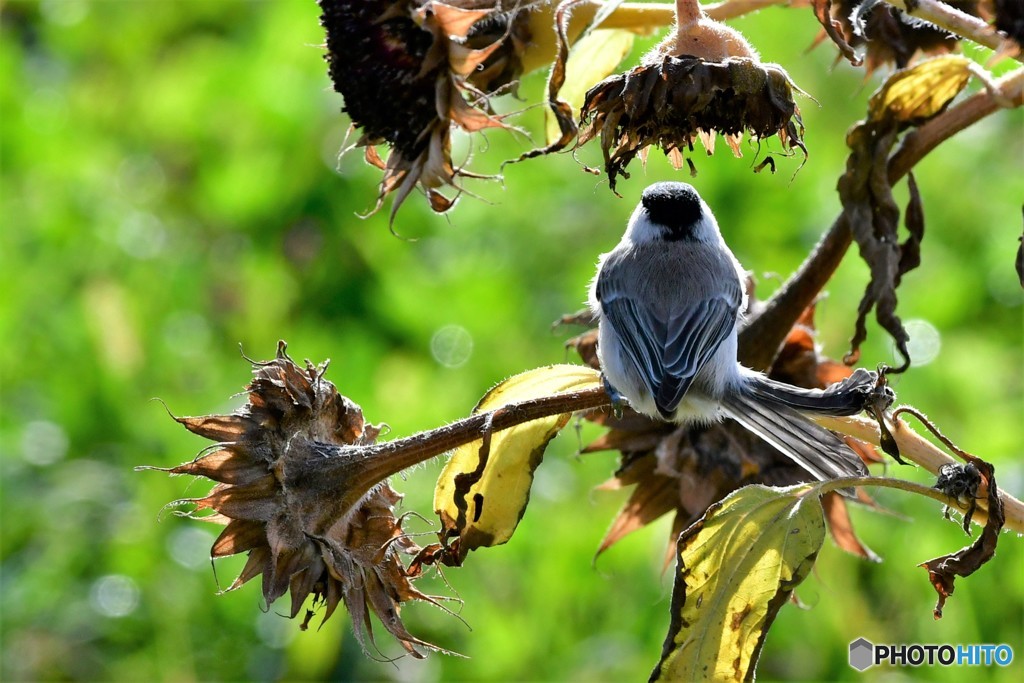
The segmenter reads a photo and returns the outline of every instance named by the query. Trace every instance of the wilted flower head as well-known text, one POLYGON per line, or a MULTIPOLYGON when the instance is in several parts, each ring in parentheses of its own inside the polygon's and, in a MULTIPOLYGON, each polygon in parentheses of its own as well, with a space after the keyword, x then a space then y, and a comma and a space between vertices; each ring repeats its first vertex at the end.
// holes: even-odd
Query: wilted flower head
POLYGON ((490 108, 487 98, 497 90, 511 86, 521 71, 519 57, 529 39, 528 8, 532 3, 495 0, 400 0, 319 0, 326 35, 327 61, 335 89, 344 96, 345 108, 360 136, 353 146, 363 147, 366 161, 384 171, 376 209, 387 195, 394 193, 392 217, 409 193, 419 184, 434 211, 444 212, 456 201, 440 192, 448 186, 459 190, 458 177, 479 177, 455 165, 451 157, 451 128, 456 125, 469 133, 492 127, 508 127, 490 108), (386 145, 391 151, 385 160, 377 151, 377 145, 386 145))
POLYGON ((291 592, 291 617, 297 616, 308 596, 314 596, 302 624, 304 629, 319 607, 326 621, 341 602, 345 602, 361 644, 364 628, 372 640, 370 616, 373 612, 409 653, 421 657, 415 646, 437 649, 407 632, 400 618, 400 603, 418 599, 436 604, 435 599, 416 590, 401 560, 422 550, 407 536, 393 510, 401 497, 383 481, 391 473, 366 449, 376 438, 380 429, 365 422, 360 407, 340 394, 323 376, 327 363, 301 369, 286 354, 283 342, 274 361, 254 363, 254 378, 248 388, 248 403, 231 415, 175 418, 186 428, 217 443, 194 460, 162 471, 206 477, 218 482, 207 496, 172 503, 195 507, 185 515, 226 526, 210 550, 212 559, 248 552, 246 565, 227 590, 232 590, 262 574, 262 592, 267 605, 291 592))
POLYGON ((740 141, 744 132, 760 140, 777 134, 784 149, 799 148, 807 155, 802 139, 803 127, 792 95, 793 83, 781 67, 744 58, 730 58, 722 62, 709 62, 690 56, 677 57, 667 56, 660 63, 641 66, 604 80, 587 93, 582 113, 583 127, 578 141, 583 144, 600 135, 609 182, 614 191, 617 176, 629 177, 624 168, 638 155, 643 159, 650 145, 662 147, 676 169, 683 167, 683 153, 692 152, 695 139, 700 139, 709 153, 713 153, 715 134, 720 132, 736 156, 741 156, 740 141))
POLYGON ((1024 47, 1024 4, 1018 0, 982 0, 979 9, 981 14, 994 25, 996 29, 1006 34, 1010 45, 1004 47, 1001 51, 1007 54, 1020 55, 1024 47))
MULTIPOLYGON (((958 37, 928 22, 910 16, 899 9, 879 0, 831 0, 831 9, 828 15, 819 16, 823 23, 834 19, 842 33, 832 37, 844 40, 851 49, 861 48, 865 51, 864 60, 868 74, 885 65, 891 65, 898 69, 907 66, 918 52, 928 55, 944 54, 956 50, 959 43, 958 37)), ((978 16, 978 0, 946 0, 946 4, 973 16, 978 16)), ((825 39, 823 34, 818 40, 825 39)))
MULTIPOLYGON (((810 475, 804 469, 737 423, 727 421, 708 426, 676 425, 642 416, 626 407, 619 418, 605 413, 594 413, 589 418, 608 427, 609 431, 583 449, 585 453, 620 450, 620 468, 600 489, 611 490, 633 487, 631 494, 603 540, 599 552, 605 550, 626 535, 671 512, 675 514, 667 551, 671 558, 678 534, 704 513, 708 506, 748 483, 781 487, 808 480, 810 475)), ((813 309, 808 309, 789 335, 770 374, 775 379, 810 388, 824 388, 851 375, 850 368, 820 355, 814 342, 813 309)), ((854 535, 843 498, 832 493, 826 495, 826 518, 835 541, 846 550, 870 559, 875 556, 854 535)), ((586 364, 599 368, 596 350, 596 331, 592 330, 570 341, 586 364)), ((846 442, 868 463, 882 462, 873 447, 848 437, 846 442)), ((863 501, 870 502, 865 493, 857 492, 863 501)))
POLYGON ((709 154, 713 153, 716 134, 722 134, 735 155, 741 157, 740 144, 744 132, 760 140, 777 135, 786 152, 797 146, 806 155, 799 112, 792 97, 795 86, 782 66, 761 63, 755 50, 738 31, 708 18, 695 0, 678 0, 676 30, 641 61, 642 65, 604 80, 588 91, 581 112, 580 146, 600 135, 610 187, 614 190, 617 176, 629 177, 624 168, 637 156, 645 160, 649 146, 656 145, 668 155, 674 167, 682 168, 684 153, 692 152, 695 139, 700 139, 709 154))

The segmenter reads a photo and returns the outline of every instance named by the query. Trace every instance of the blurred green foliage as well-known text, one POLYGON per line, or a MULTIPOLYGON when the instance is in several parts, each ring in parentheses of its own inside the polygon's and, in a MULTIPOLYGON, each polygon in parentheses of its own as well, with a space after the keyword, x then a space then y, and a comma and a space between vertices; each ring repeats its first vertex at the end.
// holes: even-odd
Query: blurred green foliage
MULTIPOLYGON (((333 359, 327 376, 396 437, 458 419, 494 383, 514 372, 567 358, 550 321, 581 306, 597 255, 613 246, 643 185, 676 175, 658 154, 620 186, 620 201, 567 155, 506 167, 504 184, 475 183, 449 218, 431 215, 415 196, 401 210, 391 235, 385 212, 359 219, 373 204, 378 176, 355 155, 335 163, 348 123, 326 76, 315 2, 44 1, 0 6, 0 175, 3 223, 0 257, 2 555, 0 596, 2 680, 640 680, 656 662, 667 625, 672 571, 662 573, 667 519, 627 539, 595 561, 592 554, 625 494, 592 491, 616 467, 612 455, 573 456, 595 429, 566 430, 540 468, 531 506, 510 544, 471 556, 466 566, 420 584, 430 592, 459 595, 460 621, 421 604, 404 611, 413 633, 469 656, 376 662, 358 652, 345 614, 308 633, 260 602, 258 582, 219 597, 243 559, 221 561, 213 572, 206 558, 216 530, 160 511, 169 500, 205 494, 209 484, 132 471, 137 464, 177 465, 206 444, 171 421, 158 397, 176 414, 223 412, 239 406, 249 367, 238 351, 266 359, 284 337, 296 358, 333 359)), ((905 278, 899 310, 938 355, 899 380, 900 398, 925 410, 963 447, 995 462, 1004 488, 1021 493, 1022 298, 1012 265, 1020 229, 1022 117, 1019 111, 999 113, 940 147, 917 170, 928 225, 921 268, 905 278)), ((969 671, 972 679, 1021 680, 1024 573, 1020 538, 1005 534, 995 561, 958 586, 941 622, 931 618, 934 595, 918 563, 968 541, 932 504, 883 491, 877 497, 902 518, 854 510, 861 537, 886 559, 877 566, 825 547, 816 574, 797 592, 814 609, 785 608, 770 634, 760 668, 761 679, 860 679, 846 664, 848 642, 862 635, 876 642, 1009 642, 1017 651, 1009 669, 969 671)), ((844 132, 862 113, 877 80, 834 60, 828 44, 804 54, 819 29, 810 11, 774 9, 736 21, 769 60, 786 64, 796 82, 820 102, 802 101, 810 161, 782 160, 776 175, 750 173, 752 156, 698 158, 698 183, 741 261, 758 274, 763 295, 796 266, 839 211, 834 186, 845 160, 844 132)), ((867 272, 852 252, 818 308, 821 339, 832 356, 842 355, 867 272)), ((525 147, 522 140, 494 131, 473 145, 477 170, 492 170, 525 147)), ((394 483, 407 496, 402 509, 429 513, 436 462, 394 483)), ((963 670, 870 671, 868 678, 962 680, 963 670)), ((890 343, 874 327, 862 359, 867 364, 894 360, 890 343)), ((542 112, 532 107, 516 121, 542 136, 542 112)), ((528 102, 540 97, 544 76, 535 74, 523 83, 528 102)), ((381 635, 382 658, 400 651, 381 635)), ((897 467, 896 474, 928 482, 924 474, 897 467)), ((580 156, 597 164, 594 148, 580 156)))

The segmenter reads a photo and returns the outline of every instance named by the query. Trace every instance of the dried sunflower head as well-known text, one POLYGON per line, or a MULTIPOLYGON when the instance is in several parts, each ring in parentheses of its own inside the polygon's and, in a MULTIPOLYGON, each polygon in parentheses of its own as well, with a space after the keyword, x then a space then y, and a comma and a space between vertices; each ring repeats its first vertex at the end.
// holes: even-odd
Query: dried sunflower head
MULTIPOLYGON (((707 17, 696 0, 677 0, 676 7, 677 22, 673 33, 641 60, 640 66, 606 79, 588 91, 581 112, 580 146, 600 135, 606 170, 613 192, 618 176, 628 177, 625 167, 638 155, 645 161, 649 146, 660 146, 676 169, 682 168, 684 153, 692 153, 694 140, 700 139, 709 154, 713 153, 715 137, 720 132, 735 155, 741 157, 740 142, 744 133, 761 140, 777 134, 786 152, 796 147, 807 153, 801 137, 803 128, 793 97, 795 86, 782 66, 760 63, 757 52, 738 31, 707 17)), ((695 173, 691 159, 686 161, 695 173)))
MULTIPOLYGON (((631 494, 603 540, 599 551, 605 550, 626 535, 668 513, 675 513, 666 560, 672 559, 677 535, 705 512, 708 506, 748 483, 781 486, 807 481, 811 475, 765 442, 731 421, 705 426, 681 426, 657 421, 624 408, 621 418, 604 413, 593 413, 589 419, 609 427, 609 431, 585 448, 584 452, 620 450, 620 466, 613 477, 599 488, 610 490, 633 487, 631 494)), ((810 388, 823 388, 852 374, 850 368, 820 355, 814 341, 813 309, 808 309, 790 334, 771 371, 772 378, 810 388)), ((831 493, 826 506, 826 517, 836 542, 845 549, 870 559, 875 556, 855 537, 848 519, 845 500, 831 493)), ((569 341, 587 364, 599 369, 596 351, 597 334, 593 330, 569 341)), ((849 444, 866 463, 881 462, 881 458, 870 445, 847 438, 849 444)), ((866 503, 871 501, 861 492, 857 493, 866 503)))
MULTIPOLYGON (((831 7, 827 14, 823 10, 819 17, 823 24, 834 19, 838 23, 843 39, 851 49, 863 48, 865 52, 864 61, 868 74, 885 65, 892 65, 896 68, 905 68, 918 52, 928 55, 944 54, 957 49, 959 42, 957 37, 926 21, 913 18, 904 12, 880 0, 831 0, 831 7)), ((946 0, 946 4, 973 16, 978 16, 978 0, 946 0)), ((815 4, 827 6, 829 0, 814 0, 815 4)), ((821 35, 817 42, 825 38, 821 35)))
POLYGON ((999 51, 1004 56, 1019 56, 1024 48, 1024 4, 1018 0, 980 0, 979 7, 979 14, 988 21, 999 31, 1006 34, 1006 39, 999 51))
POLYGON ((587 93, 581 116, 583 124, 578 143, 583 144, 600 135, 606 170, 613 191, 618 176, 629 177, 625 167, 636 157, 645 158, 650 145, 662 147, 676 169, 683 167, 683 153, 692 153, 694 140, 700 139, 709 153, 713 153, 715 134, 720 132, 736 156, 741 156, 739 143, 744 133, 760 139, 777 135, 784 149, 799 148, 807 156, 802 138, 803 126, 793 96, 795 86, 782 68, 773 64, 762 64, 753 59, 732 57, 720 62, 709 62, 693 56, 666 56, 659 62, 643 65, 604 80, 587 93))
POLYGON ((373 443, 380 430, 364 421, 360 407, 340 394, 323 376, 327 365, 299 367, 286 354, 283 342, 274 361, 255 363, 247 404, 231 415, 175 418, 189 430, 217 443, 194 460, 162 471, 206 477, 218 482, 207 496, 173 502, 194 507, 184 515, 226 526, 211 548, 212 559, 248 552, 246 565, 227 590, 232 590, 262 574, 262 593, 268 605, 290 591, 293 619, 311 594, 313 599, 302 624, 304 629, 318 608, 323 608, 323 620, 329 618, 341 601, 347 607, 362 645, 365 631, 373 641, 370 616, 372 612, 411 655, 422 656, 417 647, 438 649, 408 633, 400 618, 401 603, 416 600, 437 604, 436 599, 417 590, 401 559, 422 551, 402 529, 402 521, 393 511, 401 497, 383 481, 390 472, 381 471, 380 460, 366 456, 366 446, 373 443), (348 447, 340 456, 335 446, 348 447))
POLYGON ((440 192, 449 186, 460 192, 459 177, 481 177, 455 165, 451 157, 451 130, 454 125, 470 133, 492 127, 509 127, 489 107, 488 97, 496 91, 511 86, 521 71, 519 58, 529 38, 528 10, 533 3, 496 0, 371 0, 318 0, 322 11, 321 22, 326 31, 327 62, 335 90, 343 96, 346 110, 360 136, 353 146, 364 148, 365 160, 383 171, 376 211, 388 195, 394 193, 392 219, 403 201, 417 185, 424 191, 432 209, 442 213, 453 206, 455 199, 440 192), (385 160, 375 148, 382 144, 391 149, 385 160))

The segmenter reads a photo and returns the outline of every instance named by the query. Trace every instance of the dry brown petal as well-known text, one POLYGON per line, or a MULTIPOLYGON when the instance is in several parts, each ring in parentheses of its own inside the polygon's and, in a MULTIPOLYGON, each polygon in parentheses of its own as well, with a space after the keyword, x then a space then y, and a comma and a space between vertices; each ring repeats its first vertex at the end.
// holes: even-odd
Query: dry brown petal
POLYGON ((854 529, 845 500, 835 492, 828 492, 822 498, 822 505, 824 509, 825 518, 830 534, 837 545, 845 551, 873 562, 881 562, 880 558, 858 538, 854 529))
POLYGON ((678 483, 676 478, 655 474, 656 459, 648 456, 645 460, 649 464, 649 471, 638 481, 629 498, 620 511, 602 540, 597 552, 598 555, 627 535, 658 519, 663 515, 677 508, 678 494, 678 483))

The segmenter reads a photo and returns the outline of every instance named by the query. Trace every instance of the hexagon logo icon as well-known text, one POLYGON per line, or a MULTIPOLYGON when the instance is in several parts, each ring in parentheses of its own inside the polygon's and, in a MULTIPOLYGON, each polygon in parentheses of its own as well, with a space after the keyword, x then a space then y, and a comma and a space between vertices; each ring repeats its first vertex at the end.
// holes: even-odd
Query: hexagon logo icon
POLYGON ((874 647, 871 642, 862 637, 850 643, 849 648, 849 663, 852 668, 862 672, 873 665, 873 651, 874 647))

